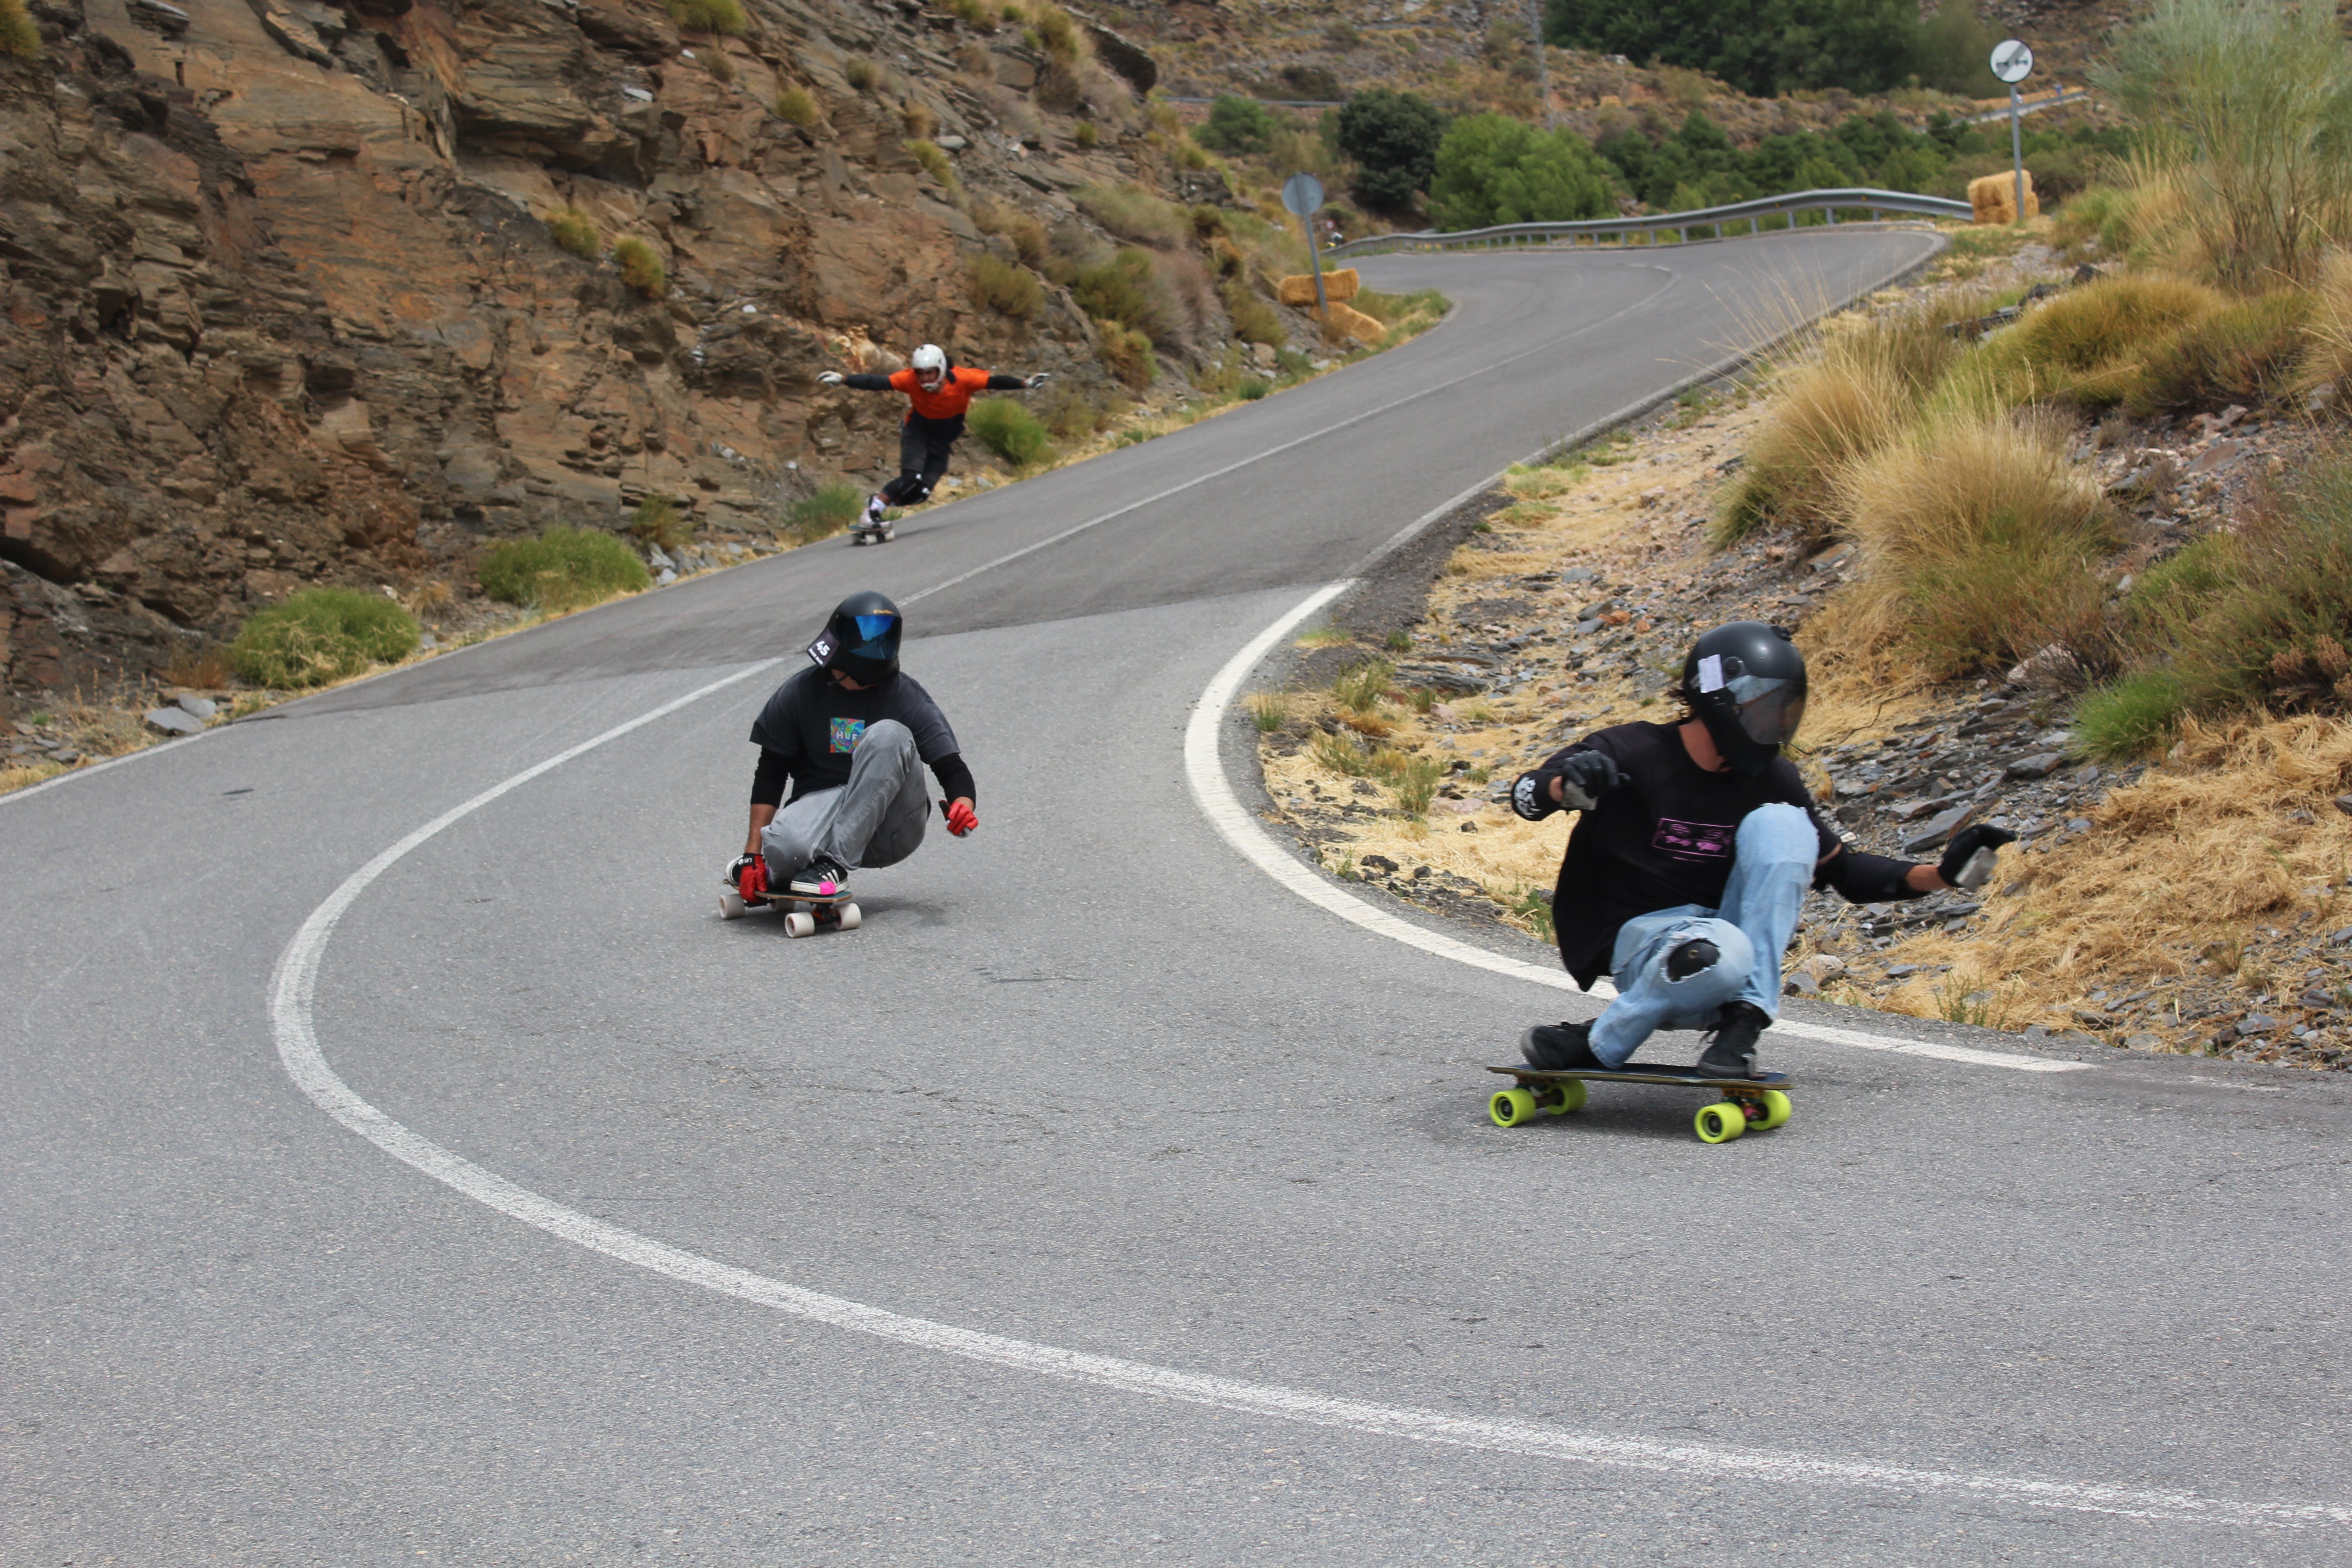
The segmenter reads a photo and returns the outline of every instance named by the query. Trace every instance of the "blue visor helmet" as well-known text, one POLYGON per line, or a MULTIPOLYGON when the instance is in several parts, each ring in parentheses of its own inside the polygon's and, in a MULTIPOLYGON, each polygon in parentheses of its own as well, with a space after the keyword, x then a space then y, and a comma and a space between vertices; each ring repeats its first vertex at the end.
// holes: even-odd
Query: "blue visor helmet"
POLYGON ((819 667, 836 670, 865 685, 875 685, 898 673, 903 619, 895 604, 878 593, 867 591, 848 596, 835 608, 820 636, 806 648, 807 656, 819 667))

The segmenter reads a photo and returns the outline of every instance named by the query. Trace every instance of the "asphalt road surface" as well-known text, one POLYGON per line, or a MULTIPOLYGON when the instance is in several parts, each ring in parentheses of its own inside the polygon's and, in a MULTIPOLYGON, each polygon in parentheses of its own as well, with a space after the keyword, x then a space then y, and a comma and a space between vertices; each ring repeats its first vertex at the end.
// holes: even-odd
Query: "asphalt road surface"
POLYGON ((882 550, 825 543, 490 643, 1 804, 7 1563, 2073 1562, 2348 1561, 2345 1089, 2336 1080, 2179 1059, 2040 1072, 2010 1038, 1945 1027, 1931 1038, 2006 1052, 1990 1063, 1771 1036, 1775 1063, 1802 1079, 1790 1126, 1711 1149, 1691 1136, 1693 1094, 1612 1085, 1579 1116, 1503 1132, 1486 1121, 1486 1074, 1526 1023, 1594 1005, 1337 919, 1244 858, 1184 782, 1187 716, 1237 649, 1407 525, 1505 465, 1720 358, 1783 301, 1841 298, 1925 256, 1919 234, 1856 231, 1612 257, 1387 258, 1366 267, 1379 287, 1443 286, 1459 310, 1408 348, 1173 437, 911 518, 882 550), (944 702, 979 779, 981 832, 856 879, 865 930, 790 942, 771 915, 720 923, 715 882, 741 837, 752 711, 838 595, 871 584, 910 605, 908 665, 944 702))

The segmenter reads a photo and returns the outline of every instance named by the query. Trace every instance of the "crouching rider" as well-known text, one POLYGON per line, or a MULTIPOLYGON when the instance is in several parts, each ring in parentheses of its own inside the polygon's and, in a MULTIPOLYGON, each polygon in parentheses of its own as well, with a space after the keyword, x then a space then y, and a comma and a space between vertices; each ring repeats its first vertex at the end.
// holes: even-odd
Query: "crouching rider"
POLYGON ((1817 811, 1795 766, 1781 752, 1795 737, 1808 695, 1805 661, 1786 630, 1753 621, 1731 623, 1702 635, 1686 655, 1679 693, 1687 711, 1673 723, 1632 722, 1598 731, 1515 781, 1512 808, 1530 822, 1564 808, 1581 812, 1563 858, 1551 908, 1563 964, 1584 990, 1607 971, 1619 993, 1595 1020, 1531 1026, 1520 1040, 1526 1061, 1541 1068, 1619 1069, 1656 1029, 1703 1030, 1712 1037, 1696 1067, 1708 1077, 1758 1078, 1758 1039, 1777 1016, 1782 962, 1809 888, 1831 887, 1855 904, 1914 899, 1948 887, 1980 887, 2011 832, 1981 825, 1962 829, 1937 865, 1915 863, 1850 850, 1817 811))
POLYGON ((929 798, 919 764, 929 766, 947 797, 940 804, 950 833, 961 837, 977 827, 973 779, 948 721, 923 687, 898 668, 903 621, 894 603, 870 591, 844 599, 806 652, 813 665, 782 681, 765 704, 750 734, 760 752, 752 785, 748 841, 724 877, 729 888, 812 899, 845 893, 852 868, 890 866, 911 855, 925 837, 929 798))

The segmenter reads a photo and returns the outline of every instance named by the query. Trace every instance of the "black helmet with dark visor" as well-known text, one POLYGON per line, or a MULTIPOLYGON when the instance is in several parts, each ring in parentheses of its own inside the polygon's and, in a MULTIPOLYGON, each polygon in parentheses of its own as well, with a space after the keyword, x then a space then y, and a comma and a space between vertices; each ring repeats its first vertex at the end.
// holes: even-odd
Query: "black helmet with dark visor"
POLYGON ((1682 695, 1728 763, 1745 774, 1760 774, 1795 736, 1803 716, 1808 689, 1805 661, 1785 629, 1753 621, 1734 622, 1701 636, 1685 658, 1682 695))

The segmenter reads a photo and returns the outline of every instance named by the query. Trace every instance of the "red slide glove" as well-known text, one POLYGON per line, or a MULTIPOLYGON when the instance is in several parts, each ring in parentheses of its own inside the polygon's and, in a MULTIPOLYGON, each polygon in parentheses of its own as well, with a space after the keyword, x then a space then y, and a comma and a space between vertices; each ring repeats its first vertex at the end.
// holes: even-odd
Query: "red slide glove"
POLYGON ((748 900, 764 897, 769 888, 766 865, 762 855, 752 854, 742 857, 738 863, 738 885, 740 894, 748 900))
POLYGON ((968 835, 975 829, 978 824, 976 811, 969 802, 960 799, 952 802, 941 802, 942 809, 950 833, 959 837, 968 835))

